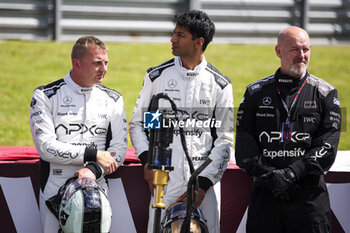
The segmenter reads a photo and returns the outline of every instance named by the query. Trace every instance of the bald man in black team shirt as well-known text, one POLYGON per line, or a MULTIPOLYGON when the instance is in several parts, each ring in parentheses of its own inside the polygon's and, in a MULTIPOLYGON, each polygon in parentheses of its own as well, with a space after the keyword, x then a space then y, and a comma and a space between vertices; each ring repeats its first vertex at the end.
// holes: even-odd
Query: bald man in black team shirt
POLYGON ((328 191, 323 177, 335 160, 339 141, 341 126, 341 110, 336 88, 307 72, 307 67, 309 63, 311 47, 309 37, 306 31, 300 28, 292 26, 285 29, 280 32, 275 50, 281 61, 281 66, 274 74, 251 84, 247 88, 237 114, 237 125, 235 157, 238 165, 254 178, 254 182, 249 205, 247 224, 247 233, 256 232, 289 232, 293 233, 330 232, 330 222, 331 212, 328 191))

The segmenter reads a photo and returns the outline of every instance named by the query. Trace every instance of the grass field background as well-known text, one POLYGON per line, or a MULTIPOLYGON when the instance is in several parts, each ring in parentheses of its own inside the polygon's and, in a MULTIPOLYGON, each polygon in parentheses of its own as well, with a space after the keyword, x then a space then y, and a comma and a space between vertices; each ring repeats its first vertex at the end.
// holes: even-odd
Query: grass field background
MULTIPOLYGON (((70 54, 73 43, 4 41, 0 45, 0 146, 33 146, 29 125, 29 113, 31 94, 36 87, 49 83, 65 76, 71 67, 70 54)), ((108 72, 103 84, 120 92, 124 99, 128 121, 131 117, 133 108, 140 90, 145 72, 150 66, 155 66, 172 57, 170 48, 170 44, 146 44, 108 43, 109 49, 109 61, 108 72)), ((279 60, 275 54, 273 45, 236 45, 210 44, 205 54, 207 60, 232 79, 235 107, 238 107, 247 85, 252 82, 274 73, 279 65, 279 60)), ((350 136, 349 129, 350 115, 346 112, 350 107, 350 46, 313 46, 312 48, 309 72, 325 80, 337 88, 343 111, 343 126, 339 150, 350 150, 350 136)))

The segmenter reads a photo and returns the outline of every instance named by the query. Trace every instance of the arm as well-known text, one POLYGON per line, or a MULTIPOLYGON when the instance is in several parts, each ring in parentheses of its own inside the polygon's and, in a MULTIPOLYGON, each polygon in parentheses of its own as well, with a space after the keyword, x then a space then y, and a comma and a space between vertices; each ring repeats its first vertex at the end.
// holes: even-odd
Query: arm
POLYGON ((129 122, 129 130, 131 141, 135 149, 135 152, 144 167, 144 178, 148 184, 151 195, 153 196, 154 187, 153 182, 153 171, 148 169, 145 165, 146 165, 148 157, 149 143, 148 137, 147 137, 145 129, 143 127, 143 113, 149 106, 151 101, 152 95, 152 84, 147 74, 146 73, 143 84, 142 89, 138 97, 135 105, 133 114, 131 119, 129 122))
POLYGON ((116 169, 116 164, 109 153, 110 152, 101 151, 81 145, 73 145, 63 138, 59 139, 56 133, 52 111, 54 111, 52 101, 39 89, 34 91, 31 104, 31 108, 30 123, 33 139, 37 150, 44 161, 60 164, 69 165, 84 165, 91 170, 96 177, 99 178, 106 172, 108 174, 112 172, 116 169))
POLYGON ((236 139, 235 156, 237 164, 240 168, 246 171, 249 176, 259 177, 264 174, 275 169, 275 168, 268 164, 264 159, 259 148, 259 146, 254 136, 255 128, 255 120, 256 112, 255 101, 253 96, 247 88, 242 101, 238 110, 237 116, 236 135, 236 139))
POLYGON ((138 157, 143 165, 147 162, 147 155, 149 148, 149 142, 144 128, 143 127, 143 112, 148 109, 152 98, 152 83, 150 79, 146 73, 144 80, 143 86, 141 91, 137 99, 134 109, 133 114, 129 122, 129 130, 131 141, 135 149, 135 152, 138 157))
POLYGON ((111 135, 111 139, 109 142, 109 147, 105 149, 112 154, 117 164, 117 167, 121 166, 125 158, 125 156, 127 149, 127 122, 123 99, 121 95, 114 106, 114 114, 112 119, 110 123, 111 135))
POLYGON ((72 145, 69 143, 58 140, 55 131, 54 120, 52 114, 53 108, 50 100, 40 89, 36 89, 33 94, 31 103, 30 114, 30 124, 32 136, 37 150, 43 160, 50 162, 61 164, 81 165, 90 161, 96 161, 97 150, 88 148, 84 146, 72 145))
POLYGON ((214 145, 208 157, 213 161, 203 170, 198 178, 199 182, 199 187, 205 191, 211 186, 217 183, 221 178, 223 174, 226 169, 232 153, 233 148, 233 144, 234 138, 233 139, 234 123, 233 100, 232 85, 229 83, 224 89, 220 90, 221 92, 218 97, 216 102, 214 116, 217 122, 221 122, 221 127, 216 129, 216 138, 213 144, 214 145))
POLYGON ((303 158, 295 162, 289 166, 294 172, 297 179, 299 179, 309 174, 316 175, 321 175, 325 173, 332 165, 334 161, 337 152, 341 129, 341 110, 337 93, 336 89, 334 89, 326 96, 324 100, 320 100, 322 106, 321 109, 323 109, 321 117, 321 122, 314 138, 313 139, 311 147, 308 151, 303 157, 303 158))
POLYGON ((114 105, 110 107, 114 110, 111 118, 109 122, 107 135, 105 149, 106 147, 106 151, 97 151, 97 162, 88 163, 85 167, 90 169, 96 176, 99 179, 106 175, 110 174, 116 171, 118 167, 120 167, 124 161, 127 148, 127 123, 123 100, 122 96, 120 96, 114 105))

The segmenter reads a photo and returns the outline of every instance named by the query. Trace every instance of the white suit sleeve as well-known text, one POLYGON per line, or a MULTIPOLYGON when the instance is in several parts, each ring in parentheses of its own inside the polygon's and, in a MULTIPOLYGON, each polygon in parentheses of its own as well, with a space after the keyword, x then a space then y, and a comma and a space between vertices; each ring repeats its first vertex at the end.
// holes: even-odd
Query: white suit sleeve
POLYGON ((209 157, 212 161, 206 169, 204 169, 200 176, 208 178, 215 185, 221 178, 228 165, 228 163, 233 153, 233 148, 234 138, 233 134, 234 128, 234 109, 233 98, 232 85, 228 84, 221 92, 218 97, 215 107, 215 119, 219 122, 221 122, 221 127, 216 129, 216 138, 214 142, 214 146, 211 151, 209 157))
POLYGON ((138 156, 143 152, 149 150, 149 142, 144 128, 143 127, 143 112, 148 110, 152 97, 152 83, 150 79, 146 73, 143 84, 142 89, 137 99, 134 109, 132 117, 129 123, 129 130, 131 141, 135 149, 136 156, 138 156))
POLYGON ((123 99, 121 95, 116 103, 114 115, 110 123, 111 123, 111 129, 112 137, 110 141, 109 146, 107 149, 110 153, 114 152, 116 153, 114 157, 118 165, 118 168, 123 163, 127 149, 127 122, 123 99))
POLYGON ((40 89, 36 89, 33 94, 31 102, 30 115, 30 123, 31 133, 37 150, 40 155, 40 158, 48 162, 60 164, 65 164, 82 165, 84 162, 84 155, 91 153, 97 153, 92 150, 86 150, 85 146, 73 145, 64 142, 58 141, 55 133, 55 129, 52 114, 52 106, 49 98, 40 89))

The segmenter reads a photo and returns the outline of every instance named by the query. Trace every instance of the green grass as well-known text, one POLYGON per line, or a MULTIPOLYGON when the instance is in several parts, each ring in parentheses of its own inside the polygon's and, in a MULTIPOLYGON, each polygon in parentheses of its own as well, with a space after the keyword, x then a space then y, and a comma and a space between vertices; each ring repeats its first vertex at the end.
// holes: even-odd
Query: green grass
MULTIPOLYGON (((33 146, 29 125, 29 109, 32 92, 36 87, 56 80, 65 76, 71 67, 70 54, 72 43, 38 42, 6 41, 0 43, 0 98, 1 102, 0 109, 0 146, 33 146)), ((123 95, 128 119, 130 119, 136 99, 140 90, 145 72, 150 66, 155 66, 172 57, 169 44, 125 44, 109 43, 109 65, 104 85, 117 90, 123 95)), ((211 44, 205 53, 207 60, 225 74, 230 77, 233 85, 235 107, 238 107, 246 87, 249 83, 272 74, 279 65, 279 61, 274 52, 274 45, 235 45, 211 44)), ((350 86, 349 82, 350 66, 350 46, 313 46, 309 71, 313 74, 329 82, 337 88, 343 109, 343 123, 344 128, 341 137, 340 150, 350 150, 350 136, 348 122, 350 122, 350 114, 346 114, 346 110, 350 108, 350 86)))

